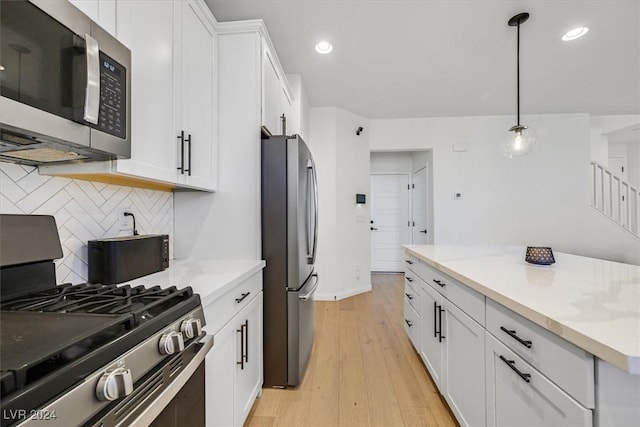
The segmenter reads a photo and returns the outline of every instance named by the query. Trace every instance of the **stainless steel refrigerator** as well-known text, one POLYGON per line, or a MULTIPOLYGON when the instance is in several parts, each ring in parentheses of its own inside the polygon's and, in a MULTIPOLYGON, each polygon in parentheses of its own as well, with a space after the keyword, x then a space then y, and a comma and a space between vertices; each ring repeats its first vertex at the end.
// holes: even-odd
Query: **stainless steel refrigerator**
POLYGON ((262 209, 262 254, 267 264, 263 272, 264 312, 264 386, 273 387, 295 386, 299 384, 307 367, 314 341, 314 311, 312 297, 318 285, 318 275, 314 268, 316 256, 318 235, 318 199, 317 176, 313 158, 305 142, 298 136, 272 136, 262 140, 262 183, 261 187, 262 209))

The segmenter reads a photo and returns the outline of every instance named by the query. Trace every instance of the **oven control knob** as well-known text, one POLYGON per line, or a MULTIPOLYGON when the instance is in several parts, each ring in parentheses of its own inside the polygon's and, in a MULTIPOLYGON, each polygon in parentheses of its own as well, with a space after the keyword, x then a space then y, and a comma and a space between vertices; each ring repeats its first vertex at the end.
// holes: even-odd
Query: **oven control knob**
POLYGON ((182 322, 180 328, 181 332, 187 339, 191 339, 195 337, 200 336, 202 332, 202 328, 200 319, 189 319, 182 322))
POLYGON ((181 332, 172 331, 162 335, 159 344, 159 350, 161 354, 165 355, 169 355, 184 350, 184 341, 181 332))
POLYGON ((99 401, 113 401, 130 394, 133 390, 133 381, 131 371, 125 368, 119 367, 104 373, 100 378, 96 390, 96 394, 99 401))

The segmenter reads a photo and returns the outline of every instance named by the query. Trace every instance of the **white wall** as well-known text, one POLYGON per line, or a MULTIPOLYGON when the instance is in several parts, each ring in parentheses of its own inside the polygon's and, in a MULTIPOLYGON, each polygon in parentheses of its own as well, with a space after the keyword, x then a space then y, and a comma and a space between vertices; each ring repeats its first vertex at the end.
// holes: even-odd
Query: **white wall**
POLYGON ((261 259, 260 198, 260 140, 261 110, 260 39, 257 33, 246 34, 225 34, 219 36, 219 107, 218 189, 215 193, 181 192, 175 193, 176 258, 261 259))
POLYGON ((371 152, 370 157, 370 174, 379 173, 405 173, 410 175, 412 171, 412 152, 371 152))
POLYGON ((37 168, 0 162, 0 214, 30 214, 51 215, 55 217, 63 251, 63 258, 56 261, 56 273, 57 283, 86 283, 88 276, 87 242, 94 239, 132 235, 132 220, 128 221, 123 230, 120 226, 120 214, 125 209, 135 214, 137 230, 141 234, 168 234, 170 239, 170 255, 172 255, 174 238, 173 225, 173 193, 167 192, 57 177, 39 175, 37 168))
POLYGON ((608 134, 632 126, 637 125, 640 121, 640 115, 618 115, 612 116, 591 116, 590 121, 591 153, 591 160, 606 166, 608 161, 608 143, 609 141, 608 134))
POLYGON ((528 157, 510 160, 500 155, 500 142, 513 120, 510 116, 371 120, 370 149, 376 151, 433 149, 434 217, 435 243, 454 244, 493 244, 548 245, 559 251, 640 264, 640 245, 637 240, 610 224, 589 207, 591 145, 590 141, 591 127, 589 116, 585 114, 525 116, 522 121, 536 129, 538 134, 538 145, 528 157), (468 152, 453 152, 452 145, 456 143, 467 143, 468 152), (462 192, 462 200, 453 200, 453 192, 462 192))
POLYGON ((315 299, 340 299, 371 289, 370 268, 369 204, 357 207, 354 199, 357 193, 369 195, 369 173, 370 169, 368 136, 369 126, 366 119, 335 107, 310 108, 310 134, 308 142, 317 166, 319 185, 319 235, 317 268, 321 281, 315 299), (364 127, 365 131, 358 137, 355 133, 358 126, 364 127))

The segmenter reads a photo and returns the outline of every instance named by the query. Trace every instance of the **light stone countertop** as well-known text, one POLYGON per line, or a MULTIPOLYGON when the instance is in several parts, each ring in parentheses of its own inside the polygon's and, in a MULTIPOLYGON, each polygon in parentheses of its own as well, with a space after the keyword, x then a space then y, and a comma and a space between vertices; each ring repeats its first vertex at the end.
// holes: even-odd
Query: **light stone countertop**
POLYGON ((640 266, 631 265, 562 253, 554 252, 556 262, 551 266, 537 266, 524 262, 526 247, 470 246, 423 245, 404 245, 409 252, 427 264, 448 275, 603 360, 632 374, 640 374, 640 266))
POLYGON ((206 306, 237 285, 263 269, 266 264, 264 260, 223 260, 217 259, 187 260, 171 260, 169 268, 163 271, 125 282, 124 284, 152 286, 158 285, 162 287, 173 286, 180 288, 191 286, 194 292, 200 295, 202 305, 206 306))

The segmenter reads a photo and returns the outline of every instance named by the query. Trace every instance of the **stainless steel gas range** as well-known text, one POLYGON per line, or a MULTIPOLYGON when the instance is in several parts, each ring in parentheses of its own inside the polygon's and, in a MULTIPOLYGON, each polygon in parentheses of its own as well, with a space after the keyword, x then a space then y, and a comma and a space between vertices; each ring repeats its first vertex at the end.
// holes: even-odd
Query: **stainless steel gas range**
MULTIPOLYGON (((56 285, 54 260, 63 256, 54 218, 46 216, 0 215, 0 348, 1 426, 104 426, 151 425, 197 371, 204 376, 203 360, 214 341, 202 331, 205 321, 199 297, 189 288, 102 285, 98 284, 56 285)), ((191 416, 200 412, 204 420, 204 399, 202 405, 189 411, 191 416)))

